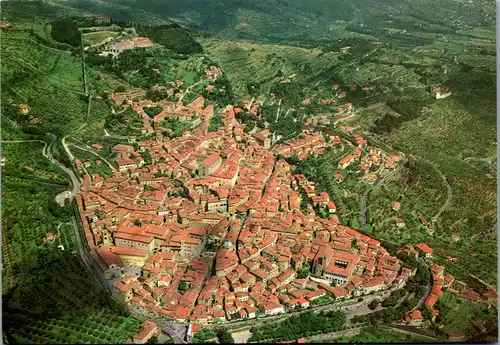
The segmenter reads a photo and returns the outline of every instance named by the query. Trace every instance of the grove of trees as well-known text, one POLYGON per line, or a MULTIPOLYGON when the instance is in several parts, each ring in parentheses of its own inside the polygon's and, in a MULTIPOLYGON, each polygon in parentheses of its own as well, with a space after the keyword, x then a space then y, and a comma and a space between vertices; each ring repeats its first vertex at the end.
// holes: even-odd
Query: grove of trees
POLYGON ((251 328, 252 335, 248 342, 257 341, 288 341, 317 334, 324 333, 335 332, 343 329, 346 321, 346 317, 344 313, 337 311, 332 311, 316 313, 312 311, 303 314, 292 316, 282 321, 274 323, 269 323, 251 328))

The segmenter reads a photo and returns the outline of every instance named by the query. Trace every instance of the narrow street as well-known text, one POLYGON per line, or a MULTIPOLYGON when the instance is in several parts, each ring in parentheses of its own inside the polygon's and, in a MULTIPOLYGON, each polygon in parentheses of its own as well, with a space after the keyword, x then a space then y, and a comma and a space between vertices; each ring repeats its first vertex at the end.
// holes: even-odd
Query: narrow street
POLYGON ((79 252, 83 262, 93 277, 96 282, 106 291, 111 292, 111 288, 107 281, 98 273, 96 269, 92 264, 92 258, 89 258, 88 253, 85 248, 83 244, 81 236, 78 230, 78 225, 75 218, 72 216, 72 221, 79 252))
POLYGON ((418 303, 412 310, 413 311, 421 308, 423 304, 427 298, 430 293, 431 289, 432 289, 432 285, 429 283, 427 286, 426 292, 424 294, 418 303))

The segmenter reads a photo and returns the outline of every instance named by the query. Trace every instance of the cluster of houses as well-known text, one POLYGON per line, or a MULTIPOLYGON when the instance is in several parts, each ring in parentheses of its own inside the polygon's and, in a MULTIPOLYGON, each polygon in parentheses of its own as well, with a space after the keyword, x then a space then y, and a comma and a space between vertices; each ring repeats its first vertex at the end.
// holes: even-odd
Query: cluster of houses
MULTIPOLYGON (((85 175, 77 201, 91 255, 104 276, 114 280, 114 292, 125 302, 155 316, 202 325, 239 319, 255 318, 257 314, 274 315, 298 308, 309 308, 314 304, 353 298, 385 289, 402 287, 414 272, 400 266, 398 259, 392 256, 375 240, 339 223, 334 202, 327 193, 315 193, 313 182, 300 175, 294 175, 289 164, 276 158, 274 154, 264 147, 266 138, 244 133, 244 126, 235 121, 236 108, 228 106, 220 112, 225 126, 209 134, 206 121, 201 122, 197 128, 173 139, 160 136, 131 146, 120 144, 112 149, 118 153, 119 168, 112 177, 105 178, 97 174, 85 175), (301 211, 302 190, 311 198, 312 203, 306 213, 301 211), (325 208, 333 216, 328 219, 319 218, 312 205, 325 208), (144 163, 143 152, 147 152, 151 162, 144 163)), ((199 99, 189 106, 198 115, 204 111, 203 99, 199 99)))
POLYGON ((297 156, 299 160, 304 160, 310 155, 318 156, 324 152, 326 148, 333 147, 341 144, 341 138, 335 135, 330 143, 326 143, 324 136, 313 132, 312 134, 310 129, 304 129, 303 133, 303 137, 284 142, 284 143, 279 145, 275 148, 274 152, 283 156, 284 157, 297 156))
POLYGON ((367 141, 359 134, 352 134, 353 142, 346 140, 347 146, 353 149, 351 152, 338 161, 337 168, 340 170, 345 170, 354 164, 358 164, 356 168, 354 168, 357 173, 362 173, 361 181, 368 183, 374 183, 379 175, 384 171, 389 171, 397 168, 397 164, 401 161, 401 157, 397 155, 391 155, 383 152, 381 148, 371 146, 367 146, 367 141))
MULTIPOLYGON (((142 128, 134 128, 144 134, 155 134, 161 137, 166 132, 173 132, 170 128, 162 127, 164 120, 170 120, 180 122, 191 121, 190 127, 194 128, 204 122, 208 127, 209 120, 214 116, 214 107, 210 104, 205 105, 206 100, 201 95, 189 104, 184 105, 181 99, 183 94, 179 91, 174 95, 173 89, 183 83, 179 79, 176 83, 172 82, 167 85, 156 85, 152 87, 152 91, 159 91, 166 90, 170 96, 175 96, 180 101, 174 102, 166 100, 162 100, 155 102, 143 98, 145 91, 133 92, 107 92, 108 98, 117 105, 122 105, 123 110, 132 109, 140 117, 142 124, 142 128), (155 107, 161 108, 161 111, 153 117, 147 114, 145 109, 155 107)), ((205 70, 206 82, 213 83, 207 86, 207 92, 212 90, 216 87, 213 85, 218 76, 222 75, 222 71, 217 66, 211 66, 205 70)), ((242 111, 241 109, 235 107, 235 112, 242 111)), ((256 103, 252 108, 259 107, 256 103)))

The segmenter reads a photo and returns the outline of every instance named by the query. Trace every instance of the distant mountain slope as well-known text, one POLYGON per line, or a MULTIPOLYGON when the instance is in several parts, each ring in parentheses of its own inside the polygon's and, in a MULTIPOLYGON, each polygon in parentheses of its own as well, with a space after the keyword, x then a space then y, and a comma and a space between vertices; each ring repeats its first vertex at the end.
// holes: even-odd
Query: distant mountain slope
POLYGON ((101 2, 125 5, 161 16, 172 18, 211 34, 217 34, 226 38, 259 38, 266 41, 297 41, 310 42, 330 39, 329 31, 335 31, 335 22, 340 20, 361 24, 382 16, 402 17, 416 17, 427 22, 459 28, 495 25, 495 2, 491 0, 477 0, 470 4, 468 0, 444 0, 440 1, 430 0, 312 0, 189 0, 126 0, 118 2, 114 0, 105 0, 101 2))
MULTIPOLYGON (((435 29, 441 27, 454 30, 472 27, 495 27, 495 0, 474 0, 473 4, 466 0, 312 0, 175 0, 45 0, 35 1, 52 10, 59 9, 59 12, 67 14, 106 14, 120 20, 132 20, 156 24, 168 19, 172 19, 207 33, 230 39, 245 39, 277 43, 294 44, 316 44, 334 39, 352 31, 377 37, 384 36, 385 31, 393 29, 407 29, 402 23, 417 21, 421 28, 431 27, 435 29)), ((2 8, 7 3, 18 2, 11 0, 2 2, 2 8)), ((438 29, 430 32, 444 33, 438 29)))

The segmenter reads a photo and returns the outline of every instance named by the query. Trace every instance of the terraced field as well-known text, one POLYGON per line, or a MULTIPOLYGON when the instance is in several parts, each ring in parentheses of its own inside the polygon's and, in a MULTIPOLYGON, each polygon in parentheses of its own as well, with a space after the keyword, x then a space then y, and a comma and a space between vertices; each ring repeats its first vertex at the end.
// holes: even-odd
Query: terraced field
POLYGON ((2 83, 2 105, 3 111, 2 124, 9 121, 12 126, 37 127, 36 131, 43 132, 44 128, 53 131, 78 128, 84 121, 87 109, 86 98, 83 93, 83 77, 80 60, 74 56, 41 46, 31 40, 11 38, 5 34, 2 38, 4 48, 1 53, 2 63, 1 69, 2 83), (31 108, 28 115, 21 115, 11 103, 17 104, 27 104, 31 108))
MULTIPOLYGON (((456 275, 463 277, 473 274, 489 282, 496 282, 496 271, 489 269, 496 266, 496 233, 472 238, 475 234, 488 232, 496 224, 496 187, 495 178, 483 170, 467 164, 463 160, 466 156, 485 157, 495 148, 496 126, 494 112, 494 104, 485 99, 481 100, 482 106, 473 111, 466 109, 462 103, 463 96, 458 91, 457 94, 433 104, 429 114, 421 118, 407 123, 384 137, 386 141, 402 151, 423 157, 435 163, 446 177, 453 191, 453 199, 450 207, 442 214, 441 229, 430 243, 446 265, 447 269, 456 266, 456 275), (460 263, 450 263, 445 259, 447 255, 460 258, 460 263), (480 259, 469 256, 474 251, 480 253, 480 259)), ((419 204, 423 205, 428 199, 420 199, 419 204)), ((433 203, 439 200, 429 199, 433 203)), ((470 102, 474 102, 471 97, 470 102)))
POLYGON ((213 38, 203 40, 203 46, 210 56, 214 57, 228 75, 237 90, 245 96, 248 83, 256 83, 260 85, 261 92, 269 92, 269 86, 281 80, 276 76, 280 70, 284 77, 295 76, 293 80, 298 83, 308 79, 307 71, 322 71, 337 63, 336 58, 338 53, 324 53, 318 48, 310 49, 280 45, 256 44, 242 41, 225 41, 213 38))
POLYGON ((80 61, 77 57, 50 48, 44 47, 32 41, 28 38, 17 38, 11 37, 10 33, 2 35, 2 44, 3 48, 1 53, 2 59, 2 77, 7 77, 8 73, 17 70, 22 70, 37 76, 43 76, 46 81, 55 85, 61 86, 67 89, 79 92, 83 92, 83 74, 80 61))

